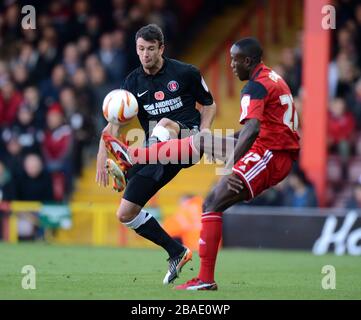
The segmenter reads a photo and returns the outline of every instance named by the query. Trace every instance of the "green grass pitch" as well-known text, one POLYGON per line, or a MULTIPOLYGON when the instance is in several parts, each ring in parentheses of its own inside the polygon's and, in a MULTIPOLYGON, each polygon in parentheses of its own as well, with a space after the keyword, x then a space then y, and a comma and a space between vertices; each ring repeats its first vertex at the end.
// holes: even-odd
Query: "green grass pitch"
MULTIPOLYGON (((172 286, 162 286, 162 280, 167 268, 166 253, 160 250, 151 249, 100 248, 81 246, 62 246, 42 244, 21 244, 13 245, 0 243, 0 299, 161 299, 229 299, 233 300, 244 299, 361 299, 361 257, 327 255, 323 256, 315 256, 307 252, 252 250, 222 250, 218 256, 216 278, 219 288, 218 292, 206 292, 198 291, 192 292, 172 290, 172 286), (333 265, 336 270, 336 290, 322 290, 321 281, 324 276, 321 272, 323 265, 333 265), (23 275, 21 271, 24 265, 33 265, 36 270, 36 290, 24 290, 21 285, 23 275)), ((199 263, 199 256, 195 252, 193 260, 185 266, 177 283, 188 280, 197 274, 199 263)))

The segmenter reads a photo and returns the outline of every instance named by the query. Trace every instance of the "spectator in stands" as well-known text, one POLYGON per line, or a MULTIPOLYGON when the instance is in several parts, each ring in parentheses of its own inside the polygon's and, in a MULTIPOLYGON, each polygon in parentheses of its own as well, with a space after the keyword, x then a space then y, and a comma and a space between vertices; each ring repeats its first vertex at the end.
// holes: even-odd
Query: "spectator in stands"
POLYGON ((32 44, 24 42, 21 46, 19 54, 11 61, 11 66, 14 67, 17 65, 21 65, 25 67, 29 74, 36 70, 37 65, 39 57, 37 50, 35 50, 32 44))
POLYGON ((21 20, 20 13, 20 8, 18 4, 14 3, 10 5, 6 8, 6 9, 4 17, 4 24, 5 26, 3 36, 4 34, 4 48, 5 46, 6 48, 9 43, 13 43, 18 39, 20 38, 21 34, 21 24, 18 22, 21 20))
MULTIPOLYGON (((52 181, 50 174, 44 169, 42 160, 38 154, 29 154, 24 158, 23 167, 23 171, 17 184, 17 189, 18 193, 17 200, 46 202, 54 200, 52 181)), ((18 216, 18 234, 20 240, 35 240, 38 234, 43 233, 39 228, 37 214, 30 212, 25 213, 20 213, 18 216)))
POLYGON ((73 134, 72 160, 74 168, 74 173, 78 176, 80 175, 83 164, 83 156, 84 148, 90 143, 92 132, 92 125, 89 117, 90 113, 85 110, 79 104, 75 97, 74 90, 70 87, 66 87, 61 91, 60 96, 60 103, 65 113, 66 122, 70 124, 73 134))
POLYGON ((328 143, 330 152, 338 154, 341 158, 341 162, 343 175, 344 180, 348 178, 348 172, 347 168, 349 160, 351 154, 351 150, 352 144, 354 140, 355 128, 355 120, 351 112, 346 110, 346 105, 344 99, 340 98, 336 98, 331 102, 329 110, 328 125, 328 143))
POLYGON ((74 75, 71 80, 71 84, 73 88, 79 105, 83 112, 85 112, 90 115, 94 112, 95 105, 94 102, 94 93, 91 89, 88 80, 87 74, 83 68, 79 68, 74 75))
POLYGON ((69 125, 65 124, 64 117, 64 112, 58 103, 55 103, 50 106, 46 116, 47 129, 45 132, 44 142, 42 148, 47 170, 51 173, 56 185, 56 200, 61 200, 71 191, 72 185, 72 164, 71 160, 72 142, 72 131, 69 125))
MULTIPOLYGON (((347 22, 344 27, 337 30, 337 42, 338 52, 342 52, 346 54, 348 56, 350 60, 354 62, 357 58, 356 56, 357 52, 353 36, 349 26, 350 24, 347 25, 347 22)), ((349 22, 353 20, 351 20, 346 21, 349 22)))
POLYGON ((90 69, 89 76, 92 90, 94 94, 95 109, 94 116, 94 121, 96 126, 97 134, 101 132, 105 124, 105 120, 102 114, 102 106, 103 100, 107 93, 114 89, 118 88, 116 84, 110 84, 106 82, 106 76, 104 68, 100 64, 90 69))
POLYGON ((70 27, 70 40, 75 40, 76 35, 77 36, 84 35, 86 31, 86 23, 89 16, 90 8, 89 2, 86 0, 76 0, 73 6, 73 15, 72 15, 69 23, 70 27))
POLYGON ((29 154, 24 158, 23 167, 23 172, 20 179, 17 184, 18 194, 18 200, 35 201, 50 201, 54 200, 53 195, 52 185, 52 181, 49 173, 44 169, 42 160, 38 154, 29 154))
POLYGON ((47 78, 51 73, 51 71, 55 64, 59 60, 59 50, 57 45, 55 39, 53 41, 46 39, 44 36, 39 42, 37 47, 39 54, 39 59, 36 72, 35 71, 32 79, 34 83, 40 82, 47 78))
POLYGON ((361 76, 355 84, 353 90, 352 88, 352 93, 347 96, 347 105, 354 116, 356 121, 357 127, 357 129, 361 129, 361 76))
POLYGON ((314 188, 310 182, 307 178, 304 172, 299 168, 295 168, 292 172, 287 179, 288 186, 286 186, 285 193, 283 200, 283 205, 296 208, 315 207, 318 205, 316 195, 314 188))
POLYGON ((23 104, 19 109, 16 120, 13 125, 9 126, 3 130, 2 135, 3 139, 7 142, 13 139, 17 140, 20 146, 23 153, 36 152, 40 152, 40 143, 43 138, 43 132, 36 127, 34 121, 34 114, 30 108, 23 104))
POLYGON ((91 47, 92 51, 97 47, 101 33, 100 18, 96 15, 94 14, 89 16, 86 22, 86 33, 89 38, 91 43, 91 47))
POLYGON ((87 36, 81 36, 77 41, 77 48, 79 56, 81 61, 84 61, 87 56, 91 53, 92 49, 92 44, 90 38, 87 36))
MULTIPOLYGON (((118 43, 118 46, 121 46, 121 48, 115 48, 113 40, 114 36, 111 34, 103 34, 100 39, 100 48, 98 52, 98 56, 101 63, 105 69, 107 74, 109 81, 117 83, 119 88, 123 82, 125 77, 126 67, 126 54, 122 47, 122 43, 118 43)), ((122 41, 122 37, 116 36, 118 41, 122 41)))
POLYGON ((9 78, 9 74, 8 67, 5 61, 0 61, 0 88, 5 84, 8 82, 9 78))
POLYGON ((43 98, 46 105, 49 105, 59 99, 59 93, 61 89, 66 83, 66 76, 65 69, 63 65, 56 65, 52 71, 51 78, 43 81, 40 86, 41 88, 41 95, 43 98))
POLYGON ((356 31, 356 45, 358 61, 358 66, 361 70, 361 4, 359 4, 356 6, 355 13, 356 31))
POLYGON ((67 26, 70 18, 71 12, 67 6, 66 6, 64 1, 60 1, 54 0, 50 2, 49 7, 49 18, 51 19, 52 23, 60 37, 62 39, 66 38, 68 36, 67 32, 68 30, 67 26))
POLYGON ((301 135, 302 127, 302 118, 303 97, 301 91, 299 96, 294 97, 294 105, 298 116, 298 120, 299 132, 301 135))
POLYGON ((285 81, 286 81, 290 88, 291 92, 294 96, 297 96, 301 83, 301 72, 300 65, 296 63, 296 56, 294 52, 291 48, 286 48, 282 50, 281 59, 281 63, 285 71, 284 76, 285 81))
POLYGON ((16 188, 14 179, 9 169, 6 167, 4 163, 0 161, 0 202, 3 201, 9 201, 17 199, 16 194, 16 188))
POLYGON ((336 62, 337 66, 337 76, 338 82, 337 80, 336 95, 338 97, 344 97, 351 93, 352 88, 354 81, 358 78, 359 72, 356 67, 355 63, 349 57, 346 52, 342 51, 338 54, 336 62))
POLYGON ((8 81, 0 88, 0 126, 8 125, 12 125, 16 118, 16 114, 19 108, 22 101, 22 96, 20 92, 16 90, 13 83, 8 81))
POLYGON ((16 179, 18 178, 20 174, 22 166, 23 156, 22 149, 20 144, 16 137, 10 137, 10 140, 6 140, 6 136, 2 135, 2 138, 4 142, 5 146, 5 153, 1 155, 4 162, 6 166, 10 171, 15 180, 16 179))
POLYGON ((71 43, 67 44, 64 50, 64 54, 63 65, 67 74, 67 75, 72 76, 74 75, 76 71, 80 66, 80 62, 78 48, 74 43, 71 43))
POLYGON ((353 189, 353 193, 351 197, 347 202, 346 204, 346 208, 353 209, 361 209, 361 176, 360 176, 357 182, 354 184, 353 189))
POLYGON ((29 74, 27 70, 23 64, 18 64, 13 68, 12 73, 12 75, 15 86, 17 90, 22 91, 23 91, 25 87, 30 85, 29 74))
POLYGON ((30 86, 25 88, 24 92, 24 96, 23 105, 27 107, 33 112, 34 116, 34 125, 39 129, 44 129, 45 125, 45 108, 44 104, 40 101, 39 92, 36 86, 30 86))

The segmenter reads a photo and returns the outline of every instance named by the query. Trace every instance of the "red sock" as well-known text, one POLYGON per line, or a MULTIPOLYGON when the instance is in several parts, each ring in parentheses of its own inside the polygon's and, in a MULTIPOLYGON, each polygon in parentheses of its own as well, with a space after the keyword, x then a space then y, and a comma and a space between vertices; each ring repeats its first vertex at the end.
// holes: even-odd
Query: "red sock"
POLYGON ((158 162, 173 163, 178 163, 180 162, 185 163, 184 161, 189 161, 190 157, 198 155, 197 150, 193 146, 192 137, 187 137, 183 139, 173 139, 163 142, 155 143, 148 147, 143 147, 135 148, 129 147, 128 152, 134 164, 143 164, 150 163, 154 164, 158 162))
POLYGON ((199 273, 198 278, 204 282, 209 283, 214 283, 214 272, 217 254, 219 245, 222 235, 222 212, 207 212, 202 214, 201 223, 202 221, 202 226, 200 234, 199 247, 199 253, 201 264, 199 273))

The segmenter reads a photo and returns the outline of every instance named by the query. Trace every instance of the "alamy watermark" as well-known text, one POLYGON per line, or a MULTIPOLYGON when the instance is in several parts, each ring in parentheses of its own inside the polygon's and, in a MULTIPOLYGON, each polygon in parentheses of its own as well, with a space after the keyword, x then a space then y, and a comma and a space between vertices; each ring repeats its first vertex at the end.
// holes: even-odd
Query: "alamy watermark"
POLYGON ((22 279, 21 284, 22 288, 26 290, 31 289, 33 290, 36 289, 36 270, 34 266, 30 265, 24 265, 21 271, 22 274, 25 274, 22 279))
POLYGON ((22 28, 26 30, 31 29, 36 29, 36 10, 34 6, 30 5, 26 5, 22 7, 21 12, 24 15, 22 19, 21 24, 22 28))
POLYGON ((335 29, 336 29, 336 10, 334 6, 332 5, 324 5, 321 10, 321 15, 322 13, 323 17, 321 21, 321 25, 324 30, 335 29))
MULTIPOLYGON (((177 144, 167 144, 157 145, 157 152, 149 152, 144 148, 138 148, 136 156, 132 155, 133 160, 139 164, 155 164, 159 163, 164 165, 169 164, 183 164, 183 165, 204 163, 205 164, 218 164, 223 166, 215 168, 216 175, 226 175, 232 173, 224 168, 224 164, 228 162, 228 166, 234 165, 234 150, 237 140, 234 136, 235 132, 233 129, 215 129, 211 132, 210 130, 206 131, 196 132, 198 130, 180 129, 180 139, 188 137, 192 134, 191 151, 188 144, 185 140, 186 145, 182 145, 182 140, 177 144), (202 158, 203 153, 204 157, 202 158)), ((137 128, 129 130, 126 134, 126 139, 133 147, 133 143, 144 141, 144 130, 137 128)), ((153 128, 150 121, 150 128, 153 128)))
POLYGON ((334 266, 330 265, 324 265, 322 268, 321 273, 326 275, 322 277, 321 286, 324 290, 327 290, 332 289, 332 290, 336 289, 336 270, 334 266))

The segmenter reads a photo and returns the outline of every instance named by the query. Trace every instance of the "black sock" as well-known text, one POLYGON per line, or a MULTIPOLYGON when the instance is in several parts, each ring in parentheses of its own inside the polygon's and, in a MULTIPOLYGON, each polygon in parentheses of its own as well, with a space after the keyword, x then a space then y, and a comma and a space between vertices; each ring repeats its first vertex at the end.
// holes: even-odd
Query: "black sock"
POLYGON ((179 243, 176 240, 172 239, 160 225, 154 217, 151 217, 150 219, 136 229, 134 229, 136 233, 145 238, 160 246, 166 250, 171 258, 172 258, 180 254, 185 248, 179 243))

